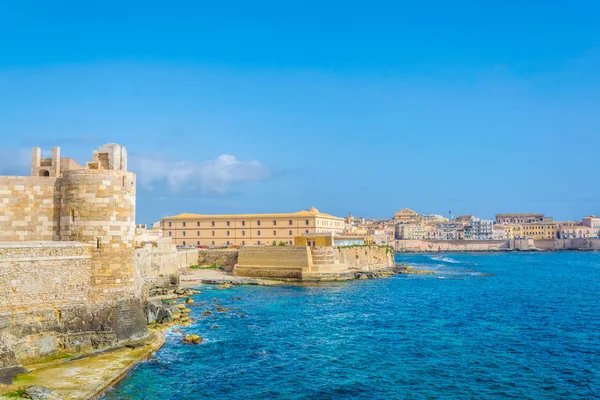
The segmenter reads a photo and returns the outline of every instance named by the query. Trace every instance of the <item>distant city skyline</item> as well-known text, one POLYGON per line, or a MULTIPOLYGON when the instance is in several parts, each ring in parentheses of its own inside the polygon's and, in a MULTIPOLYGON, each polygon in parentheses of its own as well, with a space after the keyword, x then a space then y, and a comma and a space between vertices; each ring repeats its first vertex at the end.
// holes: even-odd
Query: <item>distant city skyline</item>
POLYGON ((52 146, 60 146, 63 155, 85 163, 89 149, 111 141, 128 147, 131 170, 138 174, 137 221, 147 223, 184 212, 213 213, 256 213, 293 212, 313 206, 329 214, 387 218, 407 206, 421 213, 470 214, 489 219, 496 213, 539 212, 563 221, 600 213, 599 168, 594 150, 600 148, 600 28, 596 22, 600 4, 587 0, 567 9, 563 4, 508 1, 496 6, 469 1, 404 4, 348 2, 341 8, 338 2, 277 3, 268 1, 188 4, 166 10, 158 3, 70 3, 62 7, 40 1, 7 3, 0 14, 0 34, 9 39, 0 42, 0 175, 27 175, 31 148, 41 146, 47 155, 52 146))

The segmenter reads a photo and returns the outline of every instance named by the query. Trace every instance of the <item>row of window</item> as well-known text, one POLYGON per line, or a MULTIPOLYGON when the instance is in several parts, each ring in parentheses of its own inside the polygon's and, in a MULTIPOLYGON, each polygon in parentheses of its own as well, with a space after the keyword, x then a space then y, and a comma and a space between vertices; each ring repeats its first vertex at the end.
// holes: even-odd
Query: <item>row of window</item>
MULTIPOLYGON (((188 245, 185 240, 182 242, 182 246, 186 246, 188 245)), ((291 240, 286 243, 293 246, 293 240, 292 242, 291 240)), ((197 246, 200 246, 202 242, 198 241, 196 243, 197 246)), ((227 241, 226 244, 228 246, 232 245, 230 241, 227 241)), ((241 243, 242 246, 246 245, 246 243, 247 242, 243 241, 241 243)), ((262 244, 261 241, 257 241, 257 244, 260 245, 262 244)), ((213 246, 215 245, 215 241, 212 241, 211 244, 213 246)), ((190 244, 191 246, 191 243, 190 244)))
MULTIPOLYGON (((244 230, 241 232, 242 236, 246 236, 246 231, 244 230)), ((293 231, 289 229, 289 235, 293 237, 293 231)), ((261 236, 261 232, 259 229, 257 232, 257 236, 261 236)), ((273 230, 273 236, 277 236, 277 231, 273 230)), ((168 236, 172 237, 172 231, 168 231, 168 236)), ((182 231, 182 236, 186 236, 186 231, 182 231)), ((215 231, 211 231, 211 235, 215 237, 215 231)), ((226 236, 230 236, 230 231, 226 231, 226 236)), ((200 236, 200 231, 197 231, 197 236, 200 236)), ((305 230, 305 233, 309 234, 309 230, 305 230)))
MULTIPOLYGON (((246 226, 246 221, 241 221, 241 226, 246 226)), ((273 219, 273 226, 277 226, 277 221, 273 219)), ((289 220, 289 226, 293 226, 293 220, 289 220)), ((199 227, 201 226, 199 221, 197 221, 195 226, 199 227)), ((187 226, 187 222, 183 222, 181 226, 186 227, 187 226)), ((226 221, 226 226, 231 226, 230 221, 226 221)), ((261 226, 261 220, 257 221, 257 226, 261 226)), ((305 220, 305 225, 308 226, 309 224, 309 220, 305 220)), ((215 221, 211 221, 211 226, 215 226, 215 221)), ((172 227, 172 222, 168 222, 168 227, 172 227)))

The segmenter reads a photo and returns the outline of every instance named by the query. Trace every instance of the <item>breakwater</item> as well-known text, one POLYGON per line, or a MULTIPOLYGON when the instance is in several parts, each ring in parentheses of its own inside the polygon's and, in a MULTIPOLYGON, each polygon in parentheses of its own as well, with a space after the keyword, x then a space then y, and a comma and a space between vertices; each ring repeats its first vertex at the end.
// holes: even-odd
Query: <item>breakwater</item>
POLYGON ((600 239, 521 239, 499 240, 396 240, 396 251, 401 253, 420 252, 495 252, 518 251, 553 251, 570 250, 593 251, 600 250, 600 239))

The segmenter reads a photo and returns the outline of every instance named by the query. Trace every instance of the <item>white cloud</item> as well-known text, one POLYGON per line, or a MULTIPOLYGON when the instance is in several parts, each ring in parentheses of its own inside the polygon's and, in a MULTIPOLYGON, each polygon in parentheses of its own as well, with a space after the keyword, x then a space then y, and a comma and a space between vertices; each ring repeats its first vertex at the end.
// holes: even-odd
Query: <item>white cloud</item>
POLYGON ((199 187, 206 193, 227 194, 232 184, 239 182, 257 181, 269 177, 269 171, 264 165, 257 161, 242 161, 231 155, 222 155, 215 159, 199 163, 192 161, 177 161, 171 160, 160 154, 134 156, 130 156, 130 170, 137 173, 139 183, 142 187, 151 188, 155 183, 165 181, 168 185, 171 191, 176 192, 186 189, 194 189, 199 187))

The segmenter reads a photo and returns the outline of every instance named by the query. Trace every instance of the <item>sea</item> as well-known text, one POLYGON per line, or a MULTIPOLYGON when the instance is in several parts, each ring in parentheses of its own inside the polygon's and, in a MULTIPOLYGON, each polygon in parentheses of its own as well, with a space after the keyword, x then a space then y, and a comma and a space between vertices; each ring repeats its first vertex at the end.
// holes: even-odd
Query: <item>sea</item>
POLYGON ((600 399, 600 252, 559 252, 554 253, 450 254, 420 254, 396 255, 396 261, 437 272, 430 275, 396 275, 388 278, 314 284, 271 286, 237 286, 223 291, 207 285, 200 286, 202 293, 194 296, 191 316, 195 321, 182 331, 200 335, 205 341, 197 346, 181 343, 183 333, 170 329, 164 346, 150 359, 140 363, 118 384, 103 395, 102 399, 516 399, 600 399), (217 303, 228 311, 217 312, 217 303), (207 309, 213 314, 203 316, 207 309))

